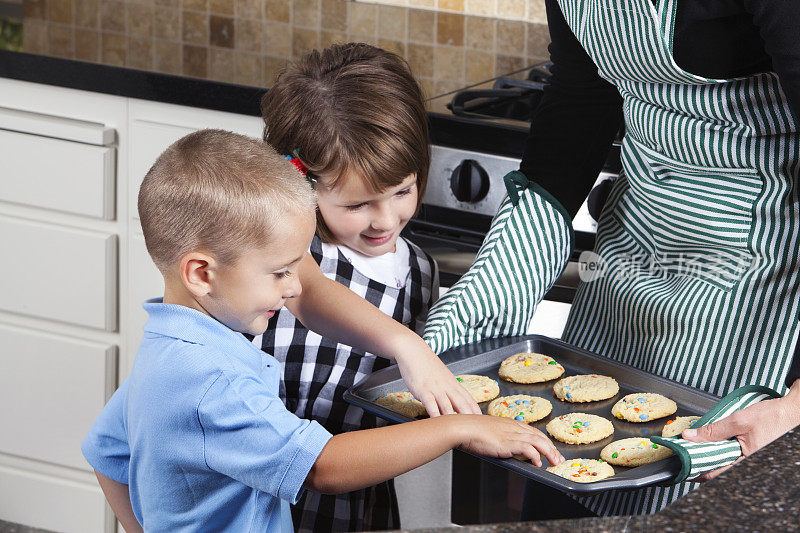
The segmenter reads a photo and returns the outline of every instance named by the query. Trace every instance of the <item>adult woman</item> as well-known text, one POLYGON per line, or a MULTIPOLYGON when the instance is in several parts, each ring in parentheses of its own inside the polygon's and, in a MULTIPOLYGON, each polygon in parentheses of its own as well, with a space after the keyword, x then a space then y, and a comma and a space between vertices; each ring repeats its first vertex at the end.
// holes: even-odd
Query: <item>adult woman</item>
MULTIPOLYGON (((798 180, 800 173, 800 49, 797 44, 800 4, 789 0, 710 0, 702 2, 675 0, 546 0, 552 41, 553 81, 535 117, 521 170, 528 177, 512 176, 511 199, 503 205, 471 270, 431 311, 426 338, 436 350, 483 337, 523 332, 536 304, 564 266, 570 250, 569 220, 590 188, 623 116, 627 132, 622 151, 624 174, 614 185, 600 221, 595 252, 605 267, 599 277, 580 286, 563 337, 567 341, 643 369, 721 395, 748 383, 782 389, 785 378, 791 389, 785 397, 756 405, 684 438, 716 440, 738 437, 747 455, 800 423, 800 371, 790 368, 798 333, 800 230, 798 180)), ((625 494, 608 494, 582 501, 591 511, 606 515, 654 512, 692 489, 689 483, 666 488, 656 487, 625 494)))

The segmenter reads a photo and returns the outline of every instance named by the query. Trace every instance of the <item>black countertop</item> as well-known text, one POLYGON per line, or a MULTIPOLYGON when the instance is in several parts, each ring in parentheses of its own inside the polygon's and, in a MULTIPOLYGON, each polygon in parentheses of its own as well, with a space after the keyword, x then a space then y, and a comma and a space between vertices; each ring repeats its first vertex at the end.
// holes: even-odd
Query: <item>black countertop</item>
POLYGON ((555 532, 574 533, 580 531, 616 532, 621 531, 632 532, 731 531, 768 532, 800 531, 800 433, 800 429, 795 429, 759 451, 660 512, 650 516, 631 516, 550 521, 509 523, 489 525, 415 530, 421 532, 451 532, 474 533, 555 532))
POLYGON ((0 50, 0 77, 113 95, 255 116, 260 116, 260 100, 266 89, 130 69, 24 53, 0 50))

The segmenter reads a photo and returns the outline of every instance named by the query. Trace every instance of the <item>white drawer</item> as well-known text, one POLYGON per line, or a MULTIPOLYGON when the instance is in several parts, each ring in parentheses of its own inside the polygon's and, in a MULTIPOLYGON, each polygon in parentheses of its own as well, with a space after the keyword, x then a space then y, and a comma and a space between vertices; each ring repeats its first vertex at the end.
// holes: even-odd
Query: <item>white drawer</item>
POLYGON ((115 388, 117 368, 117 346, 83 340, 0 324, 0 401, 3 407, 0 417, 0 453, 8 454, 84 470, 92 471, 80 452, 81 442, 115 388))
POLYGON ((113 521, 106 514, 106 506, 102 492, 97 484, 84 483, 0 465, 0 519, 43 529, 68 533, 97 533, 113 531, 113 521))
POLYGON ((109 220, 115 217, 115 147, 99 146, 0 129, 0 159, 3 163, 0 169, 0 200, 109 220))
POLYGON ((111 331, 115 331, 117 326, 117 236, 111 234, 58 227, 46 224, 0 216, 0 253, 4 259, 0 263, 0 309, 7 311, 111 331))

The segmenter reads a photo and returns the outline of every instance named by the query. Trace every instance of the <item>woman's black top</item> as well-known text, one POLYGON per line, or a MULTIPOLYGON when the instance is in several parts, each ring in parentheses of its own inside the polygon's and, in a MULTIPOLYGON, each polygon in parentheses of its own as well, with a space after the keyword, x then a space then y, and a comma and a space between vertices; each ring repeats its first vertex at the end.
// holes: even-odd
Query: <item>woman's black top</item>
MULTIPOLYGON (((622 99, 616 88, 598 75, 597 68, 570 29, 556 0, 545 0, 551 40, 549 50, 553 64, 551 80, 534 115, 521 167, 524 173, 551 193, 574 216, 591 189, 605 161, 612 142, 622 124, 622 99)), ((725 79, 772 71, 776 72, 795 116, 800 118, 800 0, 678 0, 675 24, 673 50, 675 62, 687 72, 708 78, 725 79)), ((798 342, 793 362, 786 381, 788 386, 800 377, 800 342, 798 342)))

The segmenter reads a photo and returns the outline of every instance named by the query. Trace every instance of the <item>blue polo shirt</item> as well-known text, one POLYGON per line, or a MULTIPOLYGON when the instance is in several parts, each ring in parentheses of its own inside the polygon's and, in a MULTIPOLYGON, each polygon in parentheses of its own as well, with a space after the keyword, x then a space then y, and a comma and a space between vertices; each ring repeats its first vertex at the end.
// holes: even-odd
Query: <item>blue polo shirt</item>
POLYGON ((102 475, 129 485, 133 512, 146 531, 224 530, 239 531, 279 531, 291 524, 287 502, 295 503, 302 493, 302 483, 331 435, 317 422, 300 419, 286 409, 278 395, 280 364, 244 338, 211 317, 187 307, 162 303, 160 298, 143 304, 150 317, 144 328, 145 334, 130 375, 115 393, 83 441, 82 450, 88 462, 102 475))

